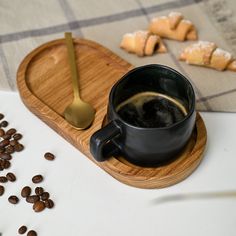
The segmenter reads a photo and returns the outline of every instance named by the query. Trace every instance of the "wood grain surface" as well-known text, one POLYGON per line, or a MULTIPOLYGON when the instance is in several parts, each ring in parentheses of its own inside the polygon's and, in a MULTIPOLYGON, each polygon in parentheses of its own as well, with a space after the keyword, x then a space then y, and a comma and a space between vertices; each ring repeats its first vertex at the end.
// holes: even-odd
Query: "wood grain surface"
POLYGON ((90 103, 96 110, 95 120, 90 128, 86 130, 77 130, 64 119, 62 114, 67 105, 71 103, 73 99, 73 94, 66 45, 64 39, 59 39, 47 43, 37 48, 26 56, 18 68, 17 77, 17 83, 20 95, 27 108, 63 137, 87 156, 87 157, 112 176, 123 183, 140 188, 160 188, 169 186, 179 182, 191 174, 199 164, 203 156, 203 152, 206 144, 206 129, 203 121, 198 113, 197 118, 196 127, 190 141, 185 149, 177 159, 169 164, 158 168, 146 168, 135 166, 129 163, 122 158, 111 158, 107 161, 99 163, 94 160, 89 150, 89 141, 92 134, 96 131, 101 128, 106 112, 109 93, 112 86, 117 81, 128 71, 133 68, 133 66, 102 46, 94 42, 83 39, 74 39, 79 75, 80 93, 83 100, 90 103))

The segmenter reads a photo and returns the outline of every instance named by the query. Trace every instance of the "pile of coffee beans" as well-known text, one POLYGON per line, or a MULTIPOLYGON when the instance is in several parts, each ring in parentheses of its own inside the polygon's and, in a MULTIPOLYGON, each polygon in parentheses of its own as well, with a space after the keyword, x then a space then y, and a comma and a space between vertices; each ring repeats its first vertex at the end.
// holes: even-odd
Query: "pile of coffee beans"
POLYGON ((23 150, 24 148, 24 147, 20 142, 19 140, 22 138, 22 134, 18 133, 17 133, 16 129, 12 128, 5 130, 1 124, 3 123, 1 121, 0 126, 0 158, 3 160, 8 160, 8 161, 12 159, 12 154, 15 152, 19 152, 23 150))
MULTIPOLYGON (((4 120, 4 115, 0 112, 0 172, 11 167, 11 162, 13 158, 13 153, 23 151, 24 147, 20 142, 23 136, 14 128, 7 129, 8 125, 9 125, 8 121, 4 120)), ((50 198, 50 194, 46 191, 45 191, 43 187, 35 187, 33 195, 32 190, 30 186, 25 186, 21 191, 21 197, 26 199, 26 202, 33 204, 33 210, 36 212, 41 212, 46 208, 50 209, 54 207, 54 202, 50 198)), ((8 182, 15 182, 17 179, 14 173, 9 172, 5 175, 0 175, 0 198, 4 194, 5 190, 4 184, 8 182)), ((33 184, 38 184, 42 182, 45 178, 40 174, 38 174, 34 176, 33 175, 32 180, 33 184)), ((21 200, 17 196, 13 195, 8 197, 8 202, 12 204, 16 204, 21 200)), ((44 153, 44 158, 49 161, 53 161, 55 159, 55 155, 49 152, 44 153)), ((25 234, 28 230, 26 226, 21 226, 18 230, 18 234, 25 234)), ((29 230, 26 236, 37 236, 37 233, 33 230, 29 230)))
MULTIPOLYGON (((27 227, 23 225, 24 226, 22 226, 18 229, 18 233, 21 234, 21 235, 26 233, 28 229, 27 228, 27 227)), ((28 230, 27 236, 37 236, 37 235, 36 231, 32 230, 30 230, 29 232, 28 230)))
POLYGON ((9 181, 11 182, 15 182, 16 181, 16 177, 13 173, 9 172, 5 175, 7 176, 0 176, 0 183, 5 183, 9 181))
MULTIPOLYGON (((4 120, 4 116, 1 112, 0 115, 0 171, 10 168, 11 164, 12 157, 15 152, 19 152, 23 150, 24 146, 18 141, 22 138, 22 134, 18 133, 16 129, 14 128, 7 129, 8 125, 8 121, 4 120)), ((14 182, 16 181, 16 177, 14 173, 9 172, 5 175, 7 176, 0 176, 0 183, 3 184, 9 181, 10 182, 14 182)), ((17 204, 19 201, 18 197, 13 195, 8 198, 8 201, 13 204, 17 204)), ((5 190, 4 186, 0 184, 0 196, 4 195, 5 190)))
MULTIPOLYGON (((16 181, 16 176, 12 173, 10 172, 5 175, 7 176, 0 176, 0 183, 5 183, 9 181, 12 182, 16 181)), ((2 185, 0 185, 0 196, 2 196, 4 194, 5 190, 4 186, 2 185)), ((12 204, 12 201, 8 201, 11 202, 12 204)))
POLYGON ((50 194, 43 189, 43 187, 36 187, 34 190, 34 194, 31 194, 32 192, 31 188, 28 186, 26 186, 22 188, 21 192, 21 196, 26 199, 26 202, 33 204, 33 210, 36 212, 40 212, 44 210, 46 208, 50 209, 54 207, 54 203, 53 200, 50 199, 50 194))

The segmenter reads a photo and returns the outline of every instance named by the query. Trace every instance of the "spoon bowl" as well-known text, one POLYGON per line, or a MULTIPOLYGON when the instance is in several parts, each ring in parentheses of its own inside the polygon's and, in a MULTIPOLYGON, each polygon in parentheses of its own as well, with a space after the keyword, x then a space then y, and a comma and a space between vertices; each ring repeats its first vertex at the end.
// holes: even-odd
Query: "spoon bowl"
POLYGON ((74 99, 72 103, 68 105, 64 111, 64 116, 67 121, 76 128, 79 129, 85 129, 89 127, 93 121, 95 116, 95 111, 93 107, 88 103, 85 102, 81 100, 79 93, 79 88, 77 67, 76 63, 75 52, 72 38, 72 34, 70 32, 66 32, 68 33, 65 33, 65 38, 67 46, 68 52, 69 62, 71 71, 72 83, 73 87, 74 99))
POLYGON ((72 125, 76 127, 78 129, 84 129, 90 126, 94 119, 94 116, 95 112, 93 107, 89 104, 80 100, 75 100, 65 109, 64 114, 65 119, 72 125))

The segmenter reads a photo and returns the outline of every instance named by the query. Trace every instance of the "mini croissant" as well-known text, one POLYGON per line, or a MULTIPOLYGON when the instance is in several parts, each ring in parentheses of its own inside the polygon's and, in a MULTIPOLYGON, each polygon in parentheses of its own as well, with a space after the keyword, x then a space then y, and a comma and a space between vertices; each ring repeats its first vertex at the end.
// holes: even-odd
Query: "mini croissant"
POLYGON ((185 20, 182 14, 178 12, 171 12, 168 16, 164 16, 153 18, 149 26, 149 31, 160 36, 160 37, 167 38, 180 41, 189 40, 197 40, 197 37, 198 38, 196 29, 192 22, 188 21, 190 20, 185 20))
POLYGON ((128 52, 137 54, 138 56, 151 55, 155 52, 162 53, 166 52, 167 50, 164 44, 161 39, 158 35, 154 35, 147 31, 140 31, 142 30, 132 33, 128 33, 124 35, 120 44, 120 47, 124 49, 128 52))
POLYGON ((226 51, 222 49, 218 48, 216 44, 212 42, 202 41, 197 42, 199 43, 193 44, 185 48, 181 54, 179 59, 185 61, 189 64, 198 65, 213 68, 217 70, 223 71, 224 70, 229 70, 236 71, 236 61, 229 52, 226 51))

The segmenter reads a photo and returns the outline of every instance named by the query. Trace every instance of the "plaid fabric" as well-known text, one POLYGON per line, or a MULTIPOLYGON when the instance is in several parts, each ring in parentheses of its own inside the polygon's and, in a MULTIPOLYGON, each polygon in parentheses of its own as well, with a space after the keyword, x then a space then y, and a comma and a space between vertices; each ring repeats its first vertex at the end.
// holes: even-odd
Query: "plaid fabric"
POLYGON ((151 18, 155 16, 166 15, 171 11, 179 11, 183 13, 186 19, 190 19, 196 26, 201 40, 214 41, 220 47, 231 52, 236 56, 236 18, 234 13, 236 12, 236 4, 235 0, 213 0, 209 1, 195 0, 121 0, 117 1, 105 0, 49 0, 45 1, 35 0, 0 0, 0 90, 8 90, 15 91, 17 90, 15 81, 16 73, 19 64, 26 54, 35 48, 44 43, 58 38, 62 38, 65 31, 72 31, 74 36, 83 37, 98 42, 111 50, 132 64, 136 66, 153 63, 165 64, 176 69, 188 77, 194 86, 197 97, 197 109, 203 111, 219 111, 236 112, 236 73, 228 71, 220 72, 205 68, 185 64, 177 59, 181 50, 186 46, 193 42, 179 42, 168 40, 164 40, 168 47, 168 53, 156 55, 149 57, 140 58, 135 55, 129 54, 119 48, 120 41, 124 33, 131 32, 140 29, 146 29, 151 18))

